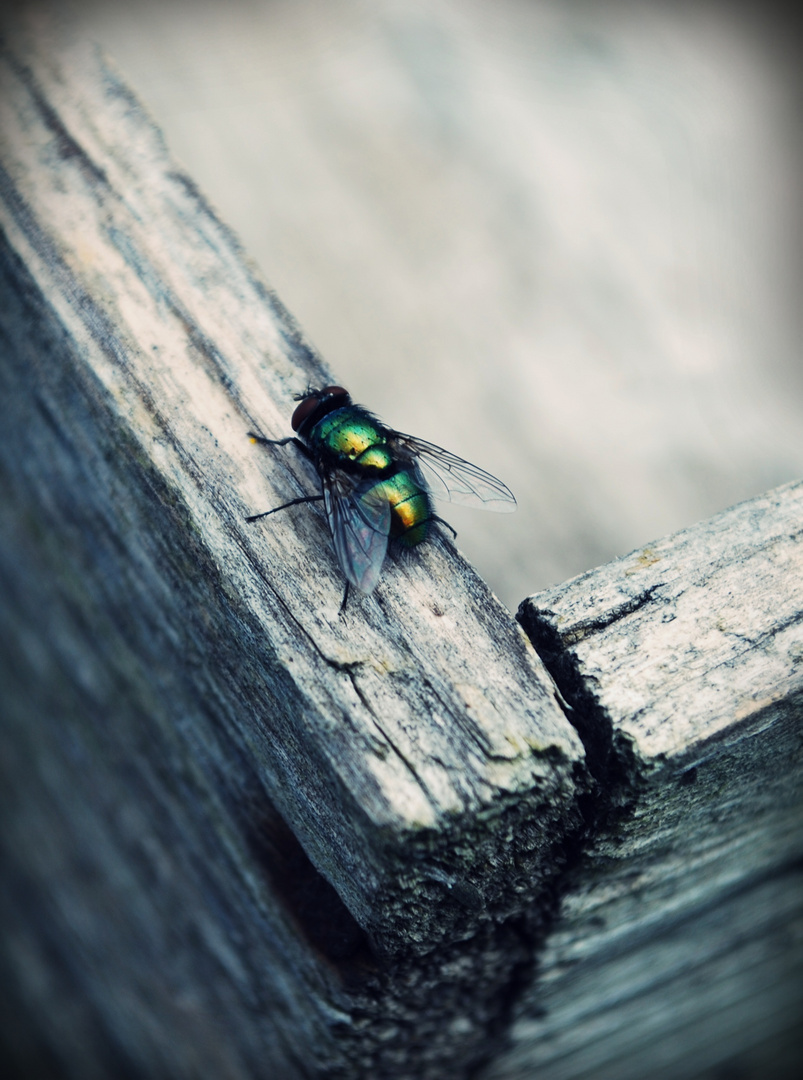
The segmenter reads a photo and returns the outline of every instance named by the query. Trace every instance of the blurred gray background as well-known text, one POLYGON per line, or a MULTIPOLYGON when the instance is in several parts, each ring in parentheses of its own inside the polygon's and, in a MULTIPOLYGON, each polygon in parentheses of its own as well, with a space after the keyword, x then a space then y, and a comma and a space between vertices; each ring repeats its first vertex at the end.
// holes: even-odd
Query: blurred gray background
POLYGON ((340 381, 391 425, 441 444, 501 476, 519 497, 519 512, 511 517, 443 509, 460 534, 457 542, 510 608, 525 596, 787 480, 803 476, 803 365, 800 354, 800 198, 799 53, 786 17, 755 5, 484 0, 74 0, 62 14, 71 31, 100 41, 161 125, 172 150, 218 208, 340 381))

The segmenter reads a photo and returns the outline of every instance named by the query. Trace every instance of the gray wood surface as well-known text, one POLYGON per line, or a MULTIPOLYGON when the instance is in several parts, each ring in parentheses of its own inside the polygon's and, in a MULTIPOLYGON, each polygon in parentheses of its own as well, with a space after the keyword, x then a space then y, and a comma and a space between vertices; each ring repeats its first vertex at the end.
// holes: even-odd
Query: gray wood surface
POLYGON ((2 436, 3 729, 2 782, 4 1028, 16 1058, 56 1075, 238 1076, 271 1075, 443 1075, 445 1061, 459 1071, 485 1054, 506 1013, 515 971, 531 962, 529 926, 562 859, 561 836, 577 824, 576 787, 584 783, 582 744, 558 705, 552 683, 521 629, 445 538, 388 565, 377 591, 338 614, 343 584, 322 513, 306 506, 253 526, 244 517, 315 487, 311 467, 291 451, 269 452, 248 442, 247 430, 285 436, 296 391, 334 379, 193 183, 172 161, 155 126, 117 74, 90 46, 54 52, 40 32, 15 39, 0 63, 3 345, 2 436))
POLYGON ((539 975, 514 1031, 514 1049, 491 1068, 488 1077, 582 1077, 703 1076, 731 1066, 742 1075, 794 1076, 803 1046, 803 949, 798 931, 803 922, 800 864, 803 851, 803 482, 776 490, 524 602, 519 614, 569 702, 601 790, 590 810, 595 833, 562 884, 561 912, 540 956, 539 975))
MULTIPOLYGON (((246 430, 285 436, 294 392, 338 377, 313 350, 195 182, 168 154, 159 131, 114 67, 81 41, 51 49, 36 18, 33 43, 17 40, 0 65, 0 348, 0 620, 2 703, 0 770, 0 1050, 38 1076, 426 1077, 465 1076, 485 1060, 487 1078, 552 1077, 795 1076, 801 1003, 801 484, 779 489, 529 600, 520 615, 560 688, 559 693, 519 627, 445 538, 388 565, 377 592, 338 617, 342 585, 322 513, 304 506, 250 527, 243 517, 312 489, 316 479, 303 459, 249 444, 246 430)), ((773 394, 767 391, 745 429, 710 413, 710 431, 731 433, 707 459, 696 428, 689 475, 721 458, 757 482, 798 460, 784 449, 795 407, 780 416, 776 449, 752 456, 748 434, 770 430, 773 394)), ((477 444, 516 459, 522 478, 532 463, 508 408, 477 444)), ((504 375, 497 367, 478 380, 467 371, 449 405, 494 404, 504 375)), ((639 499, 646 485, 605 458, 604 503, 618 484, 639 499)), ((714 367, 687 392, 711 405, 724 383, 714 367)), ((545 515, 554 540, 571 533, 585 553, 582 522, 545 515)), ((534 424, 522 392, 523 416, 554 441, 561 414, 534 424)), ((454 446, 516 483, 498 460, 454 446)), ((592 440, 615 424, 607 405, 592 440)), ((658 414, 646 413, 634 436, 641 441, 658 414)), ((573 501, 561 467, 551 480, 573 501)), ((624 443, 614 456, 621 467, 633 460, 624 443)), ((403 429, 416 426, 372 401, 403 429)), ((638 395, 620 408, 639 416, 638 395)), ((578 56, 574 37, 560 56, 578 56)))

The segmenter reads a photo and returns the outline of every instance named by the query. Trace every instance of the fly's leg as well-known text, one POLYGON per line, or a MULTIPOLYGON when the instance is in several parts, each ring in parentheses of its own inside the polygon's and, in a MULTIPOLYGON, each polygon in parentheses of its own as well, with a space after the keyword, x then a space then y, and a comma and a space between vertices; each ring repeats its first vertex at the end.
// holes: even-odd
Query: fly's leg
MULTIPOLYGON (((283 446, 289 444, 293 444, 311 461, 311 456, 307 446, 296 437, 288 437, 277 440, 268 439, 253 432, 247 432, 248 437, 254 442, 265 445, 283 446)), ((296 505, 323 500, 324 496, 322 494, 300 497, 262 513, 246 517, 245 522, 250 523, 286 508, 296 505)))
POLYGON ((448 522, 441 518, 435 515, 428 519, 448 529, 451 533, 454 540, 458 536, 456 531, 448 522))
POLYGON ((311 495, 297 498, 268 511, 246 517, 245 520, 247 524, 270 515, 283 509, 296 505, 318 501, 323 501, 324 495, 311 495))
POLYGON ((293 444, 311 461, 311 455, 309 449, 301 440, 296 437, 288 437, 277 440, 269 439, 250 431, 246 434, 253 442, 265 445, 284 446, 288 444, 293 444))
POLYGON ((344 617, 350 588, 350 582, 347 580, 342 601, 340 606, 339 613, 339 617, 344 617))

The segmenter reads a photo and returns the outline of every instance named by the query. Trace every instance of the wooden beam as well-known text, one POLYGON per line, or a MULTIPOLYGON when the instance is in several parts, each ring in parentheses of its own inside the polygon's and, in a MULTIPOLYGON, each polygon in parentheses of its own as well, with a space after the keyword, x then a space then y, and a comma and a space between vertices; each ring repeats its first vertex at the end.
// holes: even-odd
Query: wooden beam
POLYGON ((755 1075, 785 1076, 801 1048, 799 1020, 803 1007, 803 973, 801 864, 803 841, 803 483, 789 484, 525 601, 518 614, 569 702, 600 788, 586 810, 592 834, 562 883, 560 914, 540 956, 539 973, 513 1032, 513 1047, 486 1075, 499 1080, 537 1073, 538 1077, 702 1076, 706 1068, 756 1068, 755 1075))
POLYGON ((338 615, 343 583, 321 509, 303 507, 251 526, 245 517, 315 489, 316 475, 292 449, 267 451, 247 440, 248 429, 276 438, 288 434, 294 393, 335 380, 190 178, 171 160, 157 128, 109 62, 84 45, 56 52, 35 36, 11 38, 0 59, 0 267, 3 279, 2 449, 3 799, 5 986, 13 1060, 82 1075, 254 1076, 363 1075, 458 1075, 485 1056, 507 1013, 518 970, 532 962, 532 930, 563 860, 563 836, 578 824, 577 793, 586 784, 582 744, 562 712, 549 677, 524 633, 445 538, 388 564, 378 590, 338 615))
POLYGON ((795 1026, 801 1007, 801 769, 803 484, 786 486, 524 602, 516 625, 445 537, 389 563, 376 592, 338 615, 343 583, 321 508, 301 506, 250 526, 244 517, 316 489, 316 476, 301 456, 251 445, 245 432, 287 436, 295 392, 335 380, 194 184, 171 159, 157 129, 109 62, 85 47, 52 49, 38 26, 29 38, 15 34, 0 58, 0 477, 0 708, 0 848, 2 855, 0 994, 4 1050, 12 1065, 36 1075, 465 1077, 485 1061, 483 1079, 689 1076, 725 1066, 779 1076, 801 1049, 795 1026))

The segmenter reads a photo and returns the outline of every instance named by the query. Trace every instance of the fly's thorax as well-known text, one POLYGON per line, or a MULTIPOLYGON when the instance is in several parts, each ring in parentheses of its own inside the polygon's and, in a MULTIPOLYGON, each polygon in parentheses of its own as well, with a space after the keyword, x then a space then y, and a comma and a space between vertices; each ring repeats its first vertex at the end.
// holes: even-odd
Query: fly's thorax
POLYGON ((352 462, 361 461, 365 455, 367 468, 386 468, 390 463, 390 453, 384 448, 385 438, 380 426, 363 410, 351 405, 332 412, 317 423, 310 434, 309 440, 313 448, 321 450, 334 461, 345 459, 352 462))
POLYGON ((432 507, 428 494, 417 478, 413 468, 402 467, 381 482, 383 493, 391 507, 391 537, 398 539, 405 546, 415 546, 423 541, 427 536, 432 518, 432 507))

